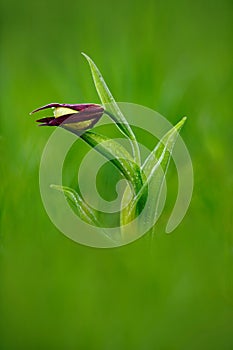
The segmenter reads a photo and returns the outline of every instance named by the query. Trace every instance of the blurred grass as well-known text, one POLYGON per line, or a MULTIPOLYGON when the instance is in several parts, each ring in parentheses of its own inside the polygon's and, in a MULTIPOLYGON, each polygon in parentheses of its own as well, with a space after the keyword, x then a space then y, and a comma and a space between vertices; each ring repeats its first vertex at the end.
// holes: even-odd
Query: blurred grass
POLYGON ((126 1, 110 2, 59 1, 21 2, 2 0, 1 7, 1 169, 0 296, 0 349, 159 349, 163 350, 200 349, 233 349, 233 310, 232 165, 232 4, 230 0, 216 1, 126 1), (151 245, 146 237, 126 247, 112 250, 97 250, 75 244, 57 231, 48 218, 41 202, 38 183, 38 172, 41 153, 52 130, 36 128, 33 118, 27 115, 35 107, 51 102, 98 102, 87 64, 81 55, 81 50, 90 55, 99 67, 117 100, 138 103, 155 109, 174 123, 185 114, 189 118, 182 135, 191 153, 195 174, 195 186, 193 198, 188 214, 172 236, 163 233, 175 196, 176 172, 171 166, 168 176, 170 200, 157 227, 157 234, 151 245))

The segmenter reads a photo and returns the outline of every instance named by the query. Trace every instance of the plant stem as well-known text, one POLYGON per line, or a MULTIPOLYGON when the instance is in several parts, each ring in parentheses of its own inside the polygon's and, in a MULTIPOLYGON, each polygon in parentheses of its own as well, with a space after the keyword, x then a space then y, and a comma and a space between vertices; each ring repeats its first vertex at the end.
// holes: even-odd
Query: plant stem
MULTIPOLYGON (((141 164, 141 157, 139 147, 135 136, 132 130, 129 126, 129 125, 125 118, 125 122, 120 123, 118 118, 112 113, 106 110, 105 109, 105 114, 107 115, 118 125, 124 124, 126 127, 128 131, 129 136, 127 137, 129 138, 133 153, 133 157, 136 163, 139 165, 141 164)), ((124 121, 124 120, 121 115, 121 119, 124 121)), ((123 129, 119 128, 121 131, 122 133, 122 130, 123 129)))

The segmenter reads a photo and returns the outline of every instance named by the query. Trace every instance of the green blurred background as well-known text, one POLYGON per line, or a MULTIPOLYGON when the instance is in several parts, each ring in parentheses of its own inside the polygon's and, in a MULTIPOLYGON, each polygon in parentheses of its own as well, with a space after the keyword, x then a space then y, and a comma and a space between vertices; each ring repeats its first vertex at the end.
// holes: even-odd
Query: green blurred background
POLYGON ((120 0, 116 2, 102 1, 30 1, 2 0, 1 5, 1 181, 0 285, 0 349, 109 349, 160 350, 233 349, 233 309, 232 164, 232 21, 233 4, 231 0, 214 1, 146 1, 120 0), (175 170, 172 164, 168 175, 171 197, 157 226, 156 234, 152 243, 145 237, 125 247, 106 250, 85 247, 73 242, 60 233, 49 220, 41 201, 38 180, 39 163, 43 148, 52 130, 37 128, 29 112, 38 106, 54 101, 70 103, 99 102, 87 64, 81 54, 81 50, 90 55, 99 67, 117 100, 137 103, 155 109, 174 123, 184 114, 190 118, 181 133, 192 157, 195 174, 195 186, 191 206, 181 225, 170 236, 163 233, 174 202, 175 170))

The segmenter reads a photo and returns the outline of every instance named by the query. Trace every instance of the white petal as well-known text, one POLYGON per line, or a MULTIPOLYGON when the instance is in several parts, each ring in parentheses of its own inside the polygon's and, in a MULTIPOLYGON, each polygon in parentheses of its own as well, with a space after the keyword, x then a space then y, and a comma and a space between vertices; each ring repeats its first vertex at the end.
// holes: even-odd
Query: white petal
POLYGON ((68 108, 64 107, 59 107, 55 108, 53 112, 54 114, 54 116, 55 118, 69 114, 76 113, 78 113, 78 111, 68 108))

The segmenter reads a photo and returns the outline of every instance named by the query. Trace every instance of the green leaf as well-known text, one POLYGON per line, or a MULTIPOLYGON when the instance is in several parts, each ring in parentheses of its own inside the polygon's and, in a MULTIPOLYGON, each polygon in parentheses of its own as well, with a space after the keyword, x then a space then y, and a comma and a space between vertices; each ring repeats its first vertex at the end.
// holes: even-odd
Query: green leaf
POLYGON ((76 209, 77 211, 78 216, 84 221, 89 224, 96 226, 100 226, 100 224, 95 213, 95 212, 84 200, 75 190, 69 187, 60 185, 51 185, 50 187, 56 190, 63 192, 68 199, 69 199, 76 209))
POLYGON ((94 82, 97 92, 101 101, 103 105, 106 109, 106 113, 112 118, 120 130, 124 135, 130 139, 134 156, 134 160, 140 164, 140 152, 136 138, 131 128, 112 95, 99 70, 91 58, 84 53, 82 53, 87 60, 89 64, 94 82))
POLYGON ((55 185, 53 184, 49 186, 54 189, 64 193, 66 197, 72 204, 76 210, 77 214, 80 218, 80 219, 89 224, 93 226, 95 226, 101 228, 101 234, 102 234, 109 240, 113 243, 118 243, 113 239, 111 238, 107 232, 106 232, 97 218, 97 214, 95 210, 89 206, 81 196, 73 189, 69 187, 60 185, 55 185))
POLYGON ((91 131, 87 131, 79 137, 83 139, 87 143, 106 158, 112 162, 121 173, 129 182, 135 194, 139 192, 143 184, 140 167, 135 163, 132 157, 126 149, 121 145, 117 142, 103 135, 98 134, 91 131))
MULTIPOLYGON (((134 197, 131 201, 127 209, 128 210, 122 210, 121 217, 121 224, 124 225, 134 219, 137 213, 137 206, 139 201, 141 197, 145 195, 149 185, 150 185, 150 189, 153 193, 152 198, 148 204, 147 209, 148 207, 144 220, 149 220, 152 222, 157 214, 157 209, 159 204, 160 196, 165 177, 167 171, 173 148, 176 142, 179 132, 186 120, 185 116, 181 121, 176 124, 173 128, 166 133, 166 134, 160 141, 145 161, 143 165, 141 170, 146 177, 146 180, 138 193, 134 197)), ((127 197, 127 190, 123 197, 123 204, 127 197)))

